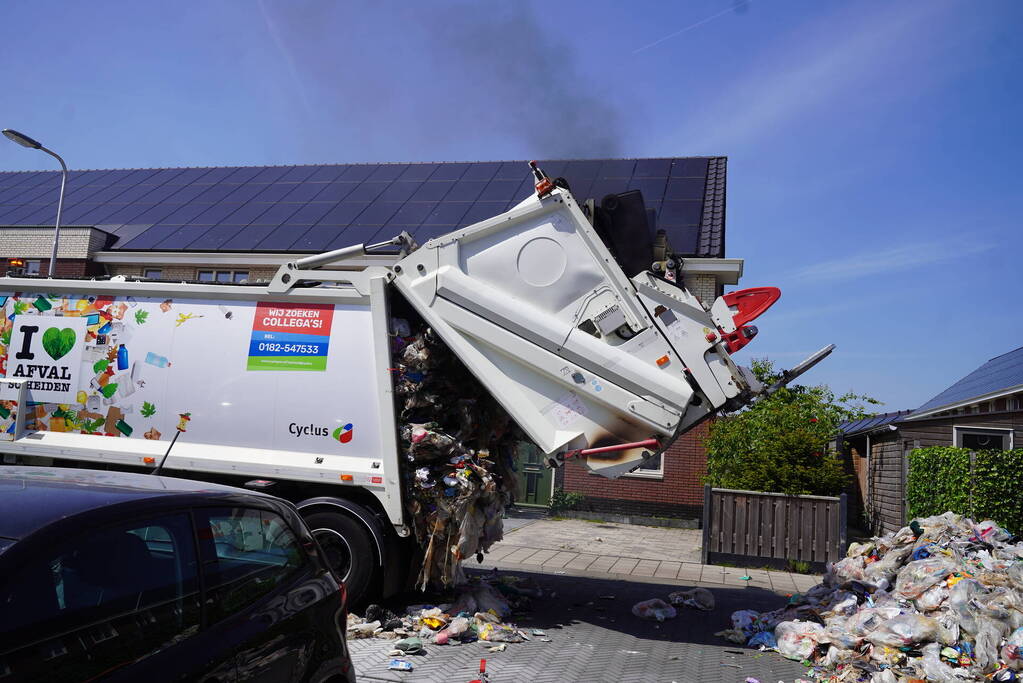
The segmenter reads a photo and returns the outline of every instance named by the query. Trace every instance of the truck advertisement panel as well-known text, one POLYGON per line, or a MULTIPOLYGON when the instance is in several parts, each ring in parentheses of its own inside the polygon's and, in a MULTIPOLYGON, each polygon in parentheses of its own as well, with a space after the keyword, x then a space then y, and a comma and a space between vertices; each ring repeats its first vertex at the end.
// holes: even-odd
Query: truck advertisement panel
MULTIPOLYGON (((369 306, 241 301, 16 293, 0 297, 0 376, 27 380, 26 430, 169 441, 180 424, 188 427, 178 441, 326 455, 379 456, 381 427, 376 390, 378 383, 374 354, 369 306)), ((17 409, 15 388, 5 385, 0 390, 0 433, 13 434, 17 409)))

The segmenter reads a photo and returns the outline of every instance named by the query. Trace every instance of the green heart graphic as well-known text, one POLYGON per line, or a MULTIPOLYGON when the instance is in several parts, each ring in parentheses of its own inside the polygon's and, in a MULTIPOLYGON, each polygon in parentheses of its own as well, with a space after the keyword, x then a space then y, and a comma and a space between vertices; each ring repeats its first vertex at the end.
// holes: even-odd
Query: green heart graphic
POLYGON ((68 353, 73 347, 76 340, 76 336, 74 330, 70 328, 48 328, 42 336, 42 344, 44 349, 51 358, 56 361, 68 353))

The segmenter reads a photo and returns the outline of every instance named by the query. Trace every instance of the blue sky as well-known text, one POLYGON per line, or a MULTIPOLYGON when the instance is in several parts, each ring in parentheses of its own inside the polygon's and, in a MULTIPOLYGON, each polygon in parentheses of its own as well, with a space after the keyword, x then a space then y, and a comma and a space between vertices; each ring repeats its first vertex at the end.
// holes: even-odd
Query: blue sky
MULTIPOLYGON (((433 2, 213 1, 188 3, 92 2, 9 3, 0 30, 4 83, 0 125, 22 130, 63 154, 72 168, 93 168, 574 157, 728 155, 727 252, 746 261, 744 286, 775 285, 783 289, 782 300, 758 322, 762 334, 740 355, 767 356, 786 366, 831 341, 839 350, 805 378, 880 398, 890 410, 917 406, 989 358, 1023 345, 1021 250, 1023 88, 1022 4, 1013 0, 689 0, 682 2, 437 3, 433 2)), ((0 146, 0 170, 51 168, 48 157, 6 143, 0 146)))

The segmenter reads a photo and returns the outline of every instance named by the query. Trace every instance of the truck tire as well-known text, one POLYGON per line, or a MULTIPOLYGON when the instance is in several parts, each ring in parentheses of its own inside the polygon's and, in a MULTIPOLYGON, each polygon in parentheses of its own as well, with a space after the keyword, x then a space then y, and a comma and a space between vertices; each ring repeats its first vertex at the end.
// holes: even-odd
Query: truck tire
POLYGON ((349 605, 355 605, 367 598, 377 562, 369 532, 361 523, 344 514, 325 512, 310 514, 305 520, 324 552, 328 563, 335 572, 345 583, 349 605))

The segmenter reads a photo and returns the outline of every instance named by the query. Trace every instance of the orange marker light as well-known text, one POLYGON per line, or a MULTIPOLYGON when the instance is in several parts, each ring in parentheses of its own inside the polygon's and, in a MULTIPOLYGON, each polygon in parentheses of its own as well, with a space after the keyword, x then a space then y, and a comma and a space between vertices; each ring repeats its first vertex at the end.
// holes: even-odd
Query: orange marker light
POLYGON ((669 363, 670 359, 668 355, 664 355, 656 360, 656 364, 660 367, 663 367, 669 363))
POLYGON ((145 456, 143 459, 144 464, 151 465, 155 464, 156 461, 154 457, 145 456))
POLYGON ((349 482, 353 481, 353 475, 349 474, 341 474, 340 476, 340 480, 343 481, 349 482))

